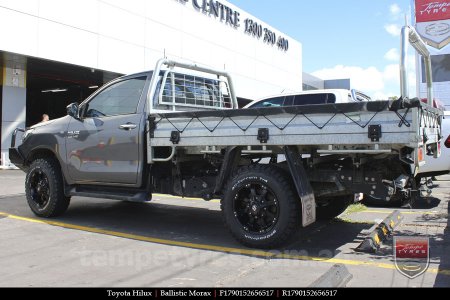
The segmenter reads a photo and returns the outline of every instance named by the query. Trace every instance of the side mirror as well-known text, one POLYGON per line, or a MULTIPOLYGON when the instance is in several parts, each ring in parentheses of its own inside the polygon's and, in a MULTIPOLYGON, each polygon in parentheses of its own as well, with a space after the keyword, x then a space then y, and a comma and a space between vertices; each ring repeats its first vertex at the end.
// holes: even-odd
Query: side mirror
POLYGON ((67 113, 70 116, 74 118, 79 120, 80 119, 79 114, 79 107, 78 103, 71 103, 66 107, 67 113))

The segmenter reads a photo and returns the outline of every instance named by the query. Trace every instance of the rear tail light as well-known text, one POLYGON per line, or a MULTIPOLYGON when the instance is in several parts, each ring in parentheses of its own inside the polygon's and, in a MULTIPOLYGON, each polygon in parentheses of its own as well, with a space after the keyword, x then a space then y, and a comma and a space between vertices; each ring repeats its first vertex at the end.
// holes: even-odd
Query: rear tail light
POLYGON ((444 144, 447 148, 450 148, 450 135, 449 135, 446 140, 444 144))
POLYGON ((418 161, 420 162, 424 160, 424 152, 422 147, 421 146, 418 150, 418 161))

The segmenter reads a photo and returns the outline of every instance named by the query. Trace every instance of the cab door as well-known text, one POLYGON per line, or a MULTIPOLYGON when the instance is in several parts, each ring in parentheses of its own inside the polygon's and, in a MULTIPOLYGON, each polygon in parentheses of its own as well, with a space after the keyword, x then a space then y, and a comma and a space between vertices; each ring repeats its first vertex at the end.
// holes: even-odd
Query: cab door
POLYGON ((143 138, 144 117, 143 110, 145 103, 147 74, 138 76, 122 78, 105 87, 91 98, 81 104, 80 109, 80 119, 71 118, 66 137, 67 161, 68 174, 75 183, 140 185, 139 175, 142 168, 143 138))

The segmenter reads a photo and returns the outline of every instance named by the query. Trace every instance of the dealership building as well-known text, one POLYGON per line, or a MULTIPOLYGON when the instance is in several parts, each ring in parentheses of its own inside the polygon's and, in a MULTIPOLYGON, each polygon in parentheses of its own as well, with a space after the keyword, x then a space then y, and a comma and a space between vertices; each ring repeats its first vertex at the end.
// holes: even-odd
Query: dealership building
POLYGON ((187 60, 229 72, 233 77, 236 93, 241 104, 260 97, 269 95, 324 87, 324 81, 308 75, 309 83, 303 82, 302 65, 302 47, 300 43, 225 0, 132 0, 0 0, 0 91, 1 165, 6 168, 10 165, 7 153, 14 128, 30 126, 40 121, 43 114, 48 114, 53 119, 65 115, 65 106, 72 102, 80 102, 104 83, 123 74, 133 73, 153 69, 158 59, 163 58, 187 60))

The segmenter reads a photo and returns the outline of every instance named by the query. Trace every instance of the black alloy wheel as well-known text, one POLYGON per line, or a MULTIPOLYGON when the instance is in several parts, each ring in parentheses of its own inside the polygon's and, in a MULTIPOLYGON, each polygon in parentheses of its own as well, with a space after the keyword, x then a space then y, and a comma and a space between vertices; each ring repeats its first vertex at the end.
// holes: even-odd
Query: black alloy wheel
POLYGON ((48 206, 50 195, 50 187, 48 178, 42 170, 38 169, 34 169, 30 175, 30 179, 29 190, 31 200, 35 203, 39 209, 44 209, 47 204, 48 206))
POLYGON ((269 232, 276 224, 279 218, 279 209, 280 211, 279 203, 276 197, 269 187, 259 182, 253 182, 241 187, 236 193, 233 204, 234 214, 245 230, 252 233, 259 233, 261 234, 269 232))

